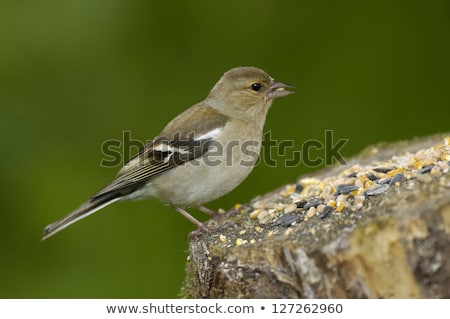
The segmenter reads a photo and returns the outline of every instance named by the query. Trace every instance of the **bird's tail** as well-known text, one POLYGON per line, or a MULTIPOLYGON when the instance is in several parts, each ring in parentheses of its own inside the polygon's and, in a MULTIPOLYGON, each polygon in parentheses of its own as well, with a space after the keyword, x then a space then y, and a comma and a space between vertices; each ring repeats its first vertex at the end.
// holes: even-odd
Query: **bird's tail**
POLYGON ((83 204, 77 209, 67 215, 61 219, 45 227, 43 234, 42 240, 46 239, 79 220, 88 216, 94 213, 104 207, 120 199, 119 196, 102 196, 98 197, 95 197, 83 204))

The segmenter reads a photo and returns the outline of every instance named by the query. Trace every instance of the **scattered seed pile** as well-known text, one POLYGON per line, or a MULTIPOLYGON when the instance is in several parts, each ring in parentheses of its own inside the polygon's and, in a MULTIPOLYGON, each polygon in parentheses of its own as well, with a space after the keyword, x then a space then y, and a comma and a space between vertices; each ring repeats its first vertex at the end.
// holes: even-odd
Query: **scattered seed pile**
MULTIPOLYGON (((366 202, 372 197, 380 195, 395 187, 399 188, 403 183, 408 183, 410 187, 414 187, 414 183, 430 181, 435 178, 439 178, 444 174, 448 173, 450 164, 450 137, 446 137, 442 143, 426 149, 422 149, 414 153, 409 153, 399 156, 394 156, 387 162, 374 162, 368 165, 357 165, 344 169, 337 175, 322 179, 314 178, 302 178, 294 185, 289 185, 280 192, 281 203, 257 201, 245 206, 236 205, 235 210, 239 213, 248 213, 250 218, 258 221, 259 225, 255 227, 255 231, 259 233, 264 232, 266 236, 273 236, 273 231, 263 231, 268 225, 280 225, 284 227, 288 227, 287 232, 293 232, 291 226, 300 221, 307 221, 313 218, 319 218, 324 219, 333 214, 351 213, 361 209, 366 202)), ((240 245, 255 242, 254 238, 249 241, 238 237, 233 244, 240 245)), ((232 244, 226 236, 220 235, 219 240, 224 243, 232 244)))

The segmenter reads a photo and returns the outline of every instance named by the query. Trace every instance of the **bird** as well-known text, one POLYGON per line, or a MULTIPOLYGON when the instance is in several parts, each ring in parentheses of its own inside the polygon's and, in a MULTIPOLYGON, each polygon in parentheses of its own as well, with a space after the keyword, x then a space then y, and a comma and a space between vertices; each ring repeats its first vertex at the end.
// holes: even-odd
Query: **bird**
POLYGON ((72 224, 117 201, 134 200, 155 198, 171 206, 201 230, 208 231, 207 227, 186 211, 187 208, 198 208, 203 212, 214 214, 214 211, 208 209, 202 205, 228 193, 238 186, 250 173, 258 159, 262 141, 263 129, 268 111, 274 99, 292 94, 291 85, 277 81, 261 69, 254 67, 236 67, 224 73, 203 101, 192 106, 171 120, 157 136, 145 146, 121 168, 113 180, 78 208, 59 220, 46 226, 43 232, 42 240, 46 239, 72 224))

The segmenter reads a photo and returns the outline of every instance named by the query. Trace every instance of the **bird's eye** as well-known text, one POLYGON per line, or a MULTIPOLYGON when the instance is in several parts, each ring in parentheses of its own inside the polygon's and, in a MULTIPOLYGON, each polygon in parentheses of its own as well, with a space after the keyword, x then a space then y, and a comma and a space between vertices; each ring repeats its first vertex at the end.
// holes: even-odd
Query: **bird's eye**
POLYGON ((260 91, 262 87, 260 83, 254 83, 251 85, 251 89, 255 91, 260 91))

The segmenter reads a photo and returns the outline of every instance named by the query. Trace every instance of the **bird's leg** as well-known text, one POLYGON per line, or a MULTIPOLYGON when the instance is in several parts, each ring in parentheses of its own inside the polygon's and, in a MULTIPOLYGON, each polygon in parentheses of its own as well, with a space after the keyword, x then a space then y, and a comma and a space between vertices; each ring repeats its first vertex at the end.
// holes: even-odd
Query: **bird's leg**
MULTIPOLYGON (((236 224, 233 222, 227 222, 223 224, 213 227, 208 227, 203 224, 185 210, 179 207, 176 207, 175 210, 181 214, 190 221, 198 227, 199 228, 189 233, 189 238, 193 238, 194 237, 199 236, 205 233, 210 233, 214 231, 225 229, 229 227, 233 226, 236 224)), ((214 216, 218 216, 220 214, 219 213, 204 207, 198 207, 201 211, 207 214, 214 216)))
POLYGON ((211 216, 212 217, 216 216, 219 213, 215 211, 210 209, 203 206, 201 206, 197 208, 199 209, 199 210, 204 213, 211 216))
POLYGON ((196 225, 199 229, 205 231, 205 232, 209 232, 209 229, 205 226, 193 216, 183 209, 179 207, 175 207, 176 211, 183 215, 186 218, 191 222, 196 225))

